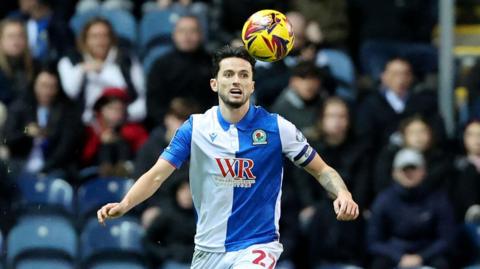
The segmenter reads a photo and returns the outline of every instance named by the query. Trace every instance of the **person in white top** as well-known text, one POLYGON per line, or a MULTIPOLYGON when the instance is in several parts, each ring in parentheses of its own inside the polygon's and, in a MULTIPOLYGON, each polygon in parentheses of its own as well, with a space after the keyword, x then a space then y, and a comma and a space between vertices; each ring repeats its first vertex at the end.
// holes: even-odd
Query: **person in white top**
POLYGON ((81 54, 76 53, 62 58, 59 62, 58 67, 62 85, 68 97, 79 102, 84 106, 83 121, 89 123, 93 116, 92 108, 94 103, 100 96, 105 88, 121 88, 127 91, 131 101, 128 107, 129 121, 140 121, 144 119, 146 115, 145 86, 144 76, 140 62, 125 51, 119 49, 112 27, 108 21, 102 18, 93 18, 84 27, 79 38, 79 49, 81 54))
POLYGON ((352 220, 358 217, 359 209, 338 173, 324 162, 293 124, 276 114, 270 113, 264 109, 250 104, 250 97, 254 90, 253 69, 255 61, 243 47, 235 48, 227 46, 218 51, 214 58, 214 77, 210 81, 211 89, 219 95, 219 106, 214 106, 203 114, 192 115, 178 130, 176 134, 155 165, 139 178, 121 202, 107 204, 97 211, 98 222, 104 224, 106 219, 120 217, 153 194, 175 169, 180 167, 184 161, 190 160, 190 186, 196 212, 198 217, 192 268, 235 269, 274 268, 283 249, 279 241, 278 223, 280 216, 280 204, 284 156, 313 175, 331 195, 334 199, 333 206, 339 220, 352 220))

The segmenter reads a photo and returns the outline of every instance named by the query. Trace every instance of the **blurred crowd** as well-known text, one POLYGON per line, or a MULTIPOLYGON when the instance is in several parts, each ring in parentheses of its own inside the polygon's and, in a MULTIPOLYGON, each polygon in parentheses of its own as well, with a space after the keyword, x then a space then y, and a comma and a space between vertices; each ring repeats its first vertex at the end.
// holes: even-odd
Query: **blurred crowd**
MULTIPOLYGON (((296 125, 326 162, 340 173, 361 209, 361 218, 353 222, 336 222, 331 199, 311 176, 286 161, 282 200, 281 239, 285 250, 278 264, 278 269, 319 268, 329 265, 348 265, 352 268, 409 268, 422 265, 437 268, 459 268, 480 262, 480 234, 471 233, 471 224, 480 227, 480 59, 473 64, 471 70, 455 77, 458 86, 462 86, 455 99, 457 124, 454 136, 448 137, 438 106, 438 49, 431 38, 438 21, 438 0, 263 0, 142 0, 19 0, 2 5, 0 28, 0 230, 6 238, 22 213, 21 202, 23 194, 17 183, 20 179, 62 178, 76 190, 91 181, 107 177, 136 178, 150 168, 183 122, 193 113, 201 113, 218 101, 209 84, 212 75, 211 52, 224 44, 241 45, 240 34, 244 21, 257 10, 268 8, 284 12, 292 25, 295 37, 294 49, 285 59, 272 63, 260 62, 256 64, 254 103, 281 115, 296 125)), ((188 167, 182 167, 135 215, 145 231, 143 242, 144 253, 151 268, 189 268, 196 222, 188 182, 188 167)))

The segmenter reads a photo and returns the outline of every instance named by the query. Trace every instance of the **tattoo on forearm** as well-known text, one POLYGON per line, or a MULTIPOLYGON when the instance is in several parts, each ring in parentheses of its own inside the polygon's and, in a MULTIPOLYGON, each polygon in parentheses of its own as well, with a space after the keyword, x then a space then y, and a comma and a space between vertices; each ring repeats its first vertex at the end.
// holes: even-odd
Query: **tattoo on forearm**
POLYGON ((318 180, 320 183, 327 191, 328 192, 336 197, 339 191, 347 191, 347 188, 344 182, 338 173, 334 170, 330 168, 325 171, 319 174, 318 180))

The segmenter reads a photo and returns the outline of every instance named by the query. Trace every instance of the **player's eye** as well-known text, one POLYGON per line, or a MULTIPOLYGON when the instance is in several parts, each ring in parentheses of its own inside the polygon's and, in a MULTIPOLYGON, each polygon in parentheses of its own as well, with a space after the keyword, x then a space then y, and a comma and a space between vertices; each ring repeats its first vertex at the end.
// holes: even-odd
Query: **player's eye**
POLYGON ((227 77, 232 77, 233 76, 233 72, 229 71, 225 71, 227 72, 224 72, 224 76, 227 77))

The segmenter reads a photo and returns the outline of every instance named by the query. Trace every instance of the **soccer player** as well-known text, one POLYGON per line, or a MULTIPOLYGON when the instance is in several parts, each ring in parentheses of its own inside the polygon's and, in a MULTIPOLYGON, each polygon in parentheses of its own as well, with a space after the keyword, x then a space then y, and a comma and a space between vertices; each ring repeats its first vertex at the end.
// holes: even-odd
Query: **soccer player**
POLYGON ((279 232, 280 203, 284 156, 313 175, 334 199, 333 205, 338 220, 354 220, 359 214, 359 209, 338 173, 324 162, 293 124, 276 114, 272 114, 261 108, 250 104, 250 97, 254 90, 253 71, 255 61, 243 47, 235 48, 227 46, 218 51, 214 58, 214 77, 210 81, 211 89, 219 95, 219 106, 214 106, 203 114, 192 115, 178 130, 176 134, 155 165, 138 179, 120 203, 108 203, 97 212, 99 223, 104 224, 106 219, 120 217, 153 194, 176 168, 180 167, 184 161, 190 160, 190 183, 195 209, 198 216, 195 246, 191 268, 198 269, 202 268, 217 269, 230 268, 237 269, 274 268, 283 249, 279 241, 279 232))

